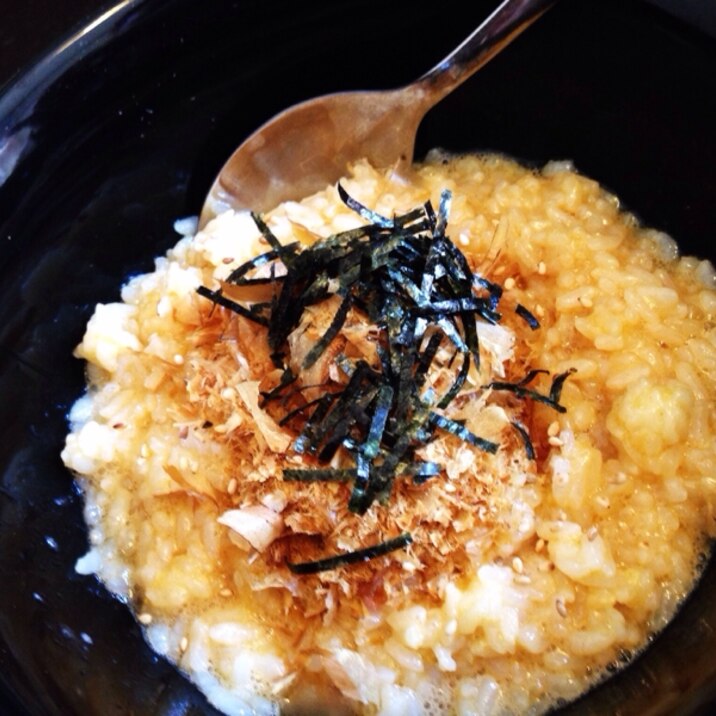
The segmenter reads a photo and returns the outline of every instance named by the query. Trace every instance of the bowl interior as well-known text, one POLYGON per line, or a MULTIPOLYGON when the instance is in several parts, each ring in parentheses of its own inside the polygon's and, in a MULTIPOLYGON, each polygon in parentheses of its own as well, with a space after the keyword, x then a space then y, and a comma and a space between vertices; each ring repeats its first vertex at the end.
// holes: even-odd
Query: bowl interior
MULTIPOLYGON (((80 499, 59 459, 68 408, 83 390, 83 367, 71 354, 97 301, 114 301, 127 276, 152 269, 152 260, 176 242, 171 226, 177 217, 197 214, 217 170, 240 140, 277 111, 301 99, 337 90, 392 88, 412 80, 439 60, 491 11, 492 2, 476 1, 466 9, 455 0, 425 6, 402 0, 387 5, 373 0, 350 0, 340 3, 240 0, 204 0, 199 11, 194 0, 128 0, 81 38, 48 55, 0 98, 0 293, 0 427, 0 664, 0 678, 10 699, 3 713, 58 714, 165 714, 216 713, 185 679, 149 650, 127 609, 93 580, 74 573, 74 562, 88 547, 80 499)), ((612 0, 572 0, 555 8, 427 117, 418 137, 417 157, 436 146, 453 151, 495 150, 538 165, 552 159, 573 159, 577 169, 614 191, 645 223, 671 233, 686 253, 716 260, 711 234, 716 223, 716 144, 715 43, 649 6, 612 0)), ((675 620, 633 664, 563 712, 577 714, 695 713, 711 699, 716 671, 716 565, 708 565, 700 585, 675 620)))

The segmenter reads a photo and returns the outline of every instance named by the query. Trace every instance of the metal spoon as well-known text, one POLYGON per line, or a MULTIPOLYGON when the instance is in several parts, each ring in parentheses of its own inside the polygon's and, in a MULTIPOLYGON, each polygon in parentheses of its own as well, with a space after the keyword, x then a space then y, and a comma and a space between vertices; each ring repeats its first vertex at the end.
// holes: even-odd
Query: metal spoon
POLYGON ((303 102, 276 115, 240 145, 220 171, 206 199, 200 218, 202 228, 213 216, 228 208, 266 211, 284 201, 299 199, 327 186, 344 175, 349 164, 364 157, 377 168, 409 164, 412 160, 417 129, 426 112, 484 65, 551 6, 555 0, 504 0, 497 9, 455 50, 415 82, 400 89, 384 91, 360 91, 331 94, 303 102))

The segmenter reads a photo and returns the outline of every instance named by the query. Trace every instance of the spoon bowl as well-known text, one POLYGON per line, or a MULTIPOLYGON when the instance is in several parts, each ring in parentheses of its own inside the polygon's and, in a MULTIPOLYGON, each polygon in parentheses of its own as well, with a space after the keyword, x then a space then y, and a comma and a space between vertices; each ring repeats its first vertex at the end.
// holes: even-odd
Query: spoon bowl
POLYGON ((204 203, 199 224, 201 228, 213 217, 229 208, 265 211, 284 201, 299 199, 339 179, 350 164, 360 159, 366 159, 376 167, 404 166, 412 162, 416 133, 425 113, 485 64, 547 10, 556 0, 504 0, 491 15, 449 55, 415 82, 399 89, 383 91, 361 91, 330 94, 300 103, 276 115, 240 145, 220 171, 204 203))

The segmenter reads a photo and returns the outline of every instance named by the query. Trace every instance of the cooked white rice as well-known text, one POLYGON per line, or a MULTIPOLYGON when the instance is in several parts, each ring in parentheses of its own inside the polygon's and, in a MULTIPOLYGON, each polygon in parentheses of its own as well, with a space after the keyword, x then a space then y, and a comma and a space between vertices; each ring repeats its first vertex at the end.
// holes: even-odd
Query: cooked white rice
MULTIPOLYGON (((272 370, 262 329, 196 295, 199 284, 213 287, 240 263, 267 249, 250 215, 228 211, 194 236, 192 225, 180 227, 186 234, 151 273, 134 278, 122 289, 122 303, 98 305, 76 354, 88 364, 88 390, 70 412, 71 429, 62 457, 84 488, 91 549, 76 565, 128 599, 153 648, 181 668, 225 714, 277 713, 281 705, 371 714, 539 714, 560 699, 572 699, 605 674, 607 666, 637 651, 669 620, 693 584, 706 536, 713 536, 716 499, 716 294, 711 264, 678 256, 672 239, 642 227, 596 184, 559 162, 534 173, 504 158, 468 156, 447 161, 437 154, 406 178, 358 164, 343 183, 350 194, 386 216, 409 210, 449 189, 454 193, 447 232, 477 270, 505 287, 504 302, 528 306, 542 323, 534 332, 517 317, 482 332, 482 369, 469 375, 467 394, 448 409, 453 417, 504 446, 493 457, 449 436, 425 446, 424 456, 444 464, 444 474, 419 488, 402 483, 386 506, 374 505, 363 518, 347 512, 347 485, 287 483, 281 479, 282 468, 304 464, 290 448, 292 436, 257 406, 259 387, 272 370), (359 565, 304 578, 288 572, 282 548, 301 549, 302 541, 320 533, 334 550, 354 549, 405 530, 416 538, 408 549, 359 565), (479 389, 495 377, 524 375, 525 367, 548 369, 553 374, 575 368, 562 393, 565 414, 479 389), (531 462, 508 422, 527 418, 539 459, 531 462)), ((329 188, 301 202, 284 204, 265 217, 278 239, 307 241, 365 223, 329 188)))

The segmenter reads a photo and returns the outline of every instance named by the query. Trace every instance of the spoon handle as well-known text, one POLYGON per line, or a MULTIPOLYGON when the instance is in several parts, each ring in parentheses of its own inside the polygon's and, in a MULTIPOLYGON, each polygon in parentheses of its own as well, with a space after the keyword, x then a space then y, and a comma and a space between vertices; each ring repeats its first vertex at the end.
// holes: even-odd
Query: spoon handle
POLYGON ((426 93, 427 104, 430 108, 466 80, 530 25, 553 4, 556 0, 504 0, 484 22, 455 49, 434 67, 418 79, 417 83, 426 93))

